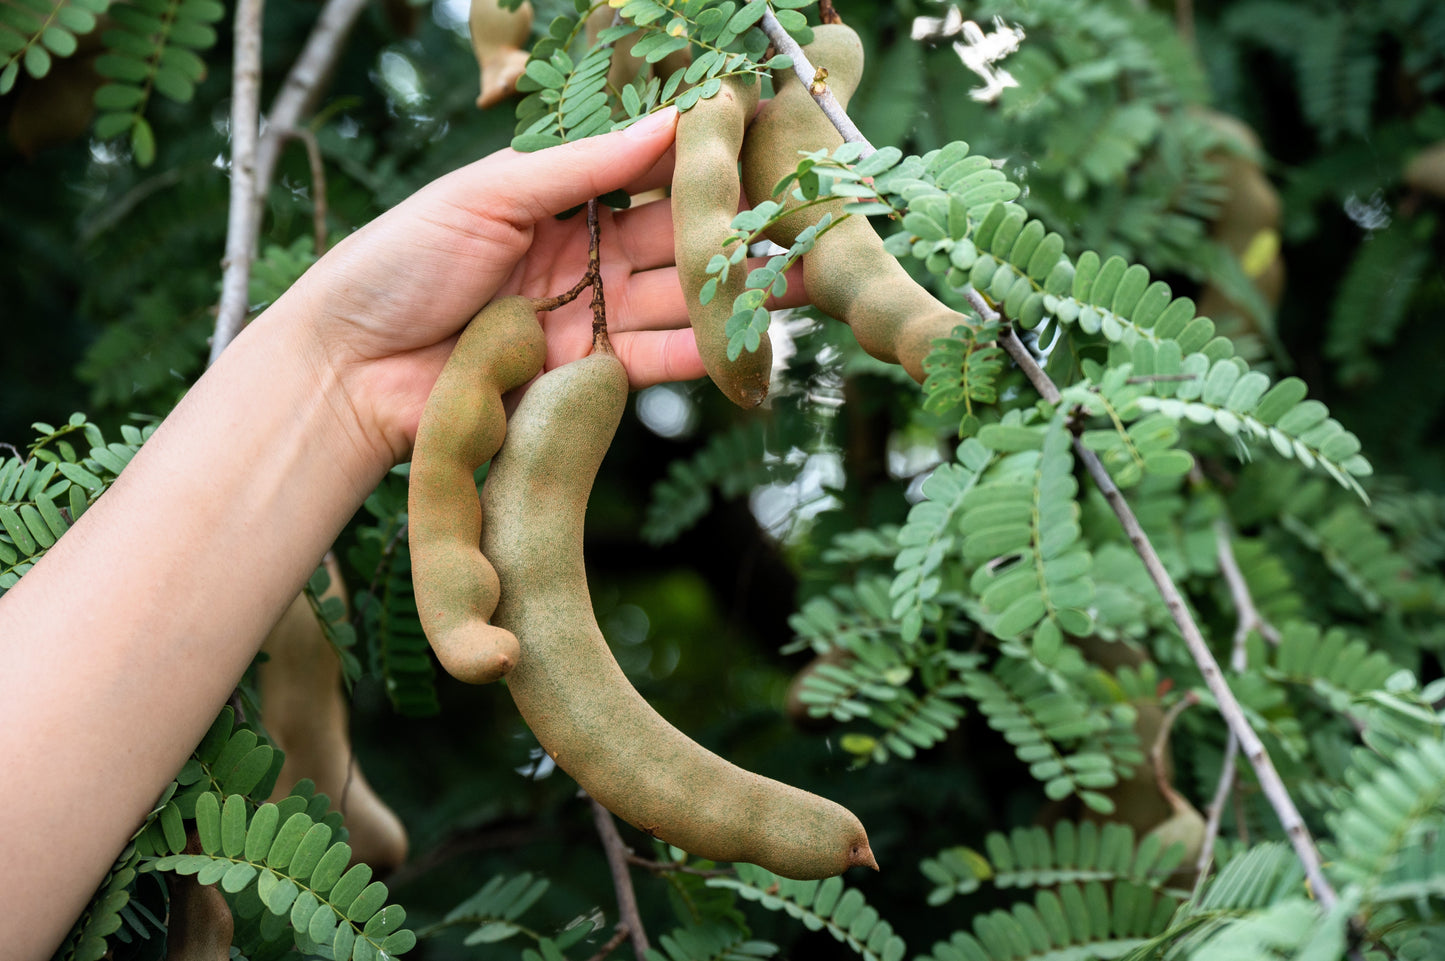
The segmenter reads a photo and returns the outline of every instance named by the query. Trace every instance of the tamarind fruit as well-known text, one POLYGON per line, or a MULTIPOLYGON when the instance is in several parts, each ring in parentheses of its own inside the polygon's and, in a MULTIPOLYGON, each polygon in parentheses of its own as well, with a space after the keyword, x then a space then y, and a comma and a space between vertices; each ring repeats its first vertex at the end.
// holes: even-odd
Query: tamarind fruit
POLYGON ((1445 197, 1445 140, 1425 148, 1411 159, 1404 169, 1402 177, 1404 183, 1413 189, 1427 193, 1439 198, 1445 197))
POLYGON ((610 350, 601 344, 588 356, 549 371, 531 386, 513 413, 507 436, 483 488, 483 508, 489 519, 482 546, 497 566, 504 588, 495 619, 515 632, 522 643, 522 659, 506 679, 506 687, 543 748, 591 797, 625 821, 697 856, 714 860, 753 862, 789 878, 824 878, 858 865, 877 866, 858 818, 831 801, 746 771, 708 751, 671 726, 632 687, 614 659, 593 615, 583 556, 583 521, 592 484, 624 411, 628 387, 627 373, 610 350))
MULTIPOLYGON (((664 80, 678 69, 685 69, 691 64, 691 50, 688 46, 668 54, 653 64, 632 54, 633 46, 647 34, 638 30, 619 39, 615 43, 608 74, 608 84, 614 91, 619 91, 641 76, 652 75, 664 80)), ((592 11, 584 25, 589 48, 595 47, 601 32, 613 25, 617 18, 617 9, 605 4, 592 11)))
MULTIPOLYGON (((365 862, 380 874, 396 869, 406 860, 408 845, 407 831, 395 813, 374 793, 353 756, 348 730, 348 707, 342 686, 341 664, 305 594, 298 595, 269 634, 260 649, 269 656, 257 666, 257 683, 267 732, 286 756, 270 800, 283 799, 300 779, 310 778, 344 817, 355 862, 365 862)), ((332 581, 320 599, 347 597, 338 561, 330 554, 324 563, 332 581)))
MULTIPOLYGON (((848 325, 863 350, 886 363, 899 363, 920 384, 926 377, 922 364, 935 338, 946 337, 966 318, 941 303, 916 282, 884 246, 865 217, 849 216, 820 236, 812 251, 802 257, 804 282, 815 307, 848 325)), ((771 197, 774 186, 798 165, 799 151, 832 150, 842 144, 842 138, 813 100, 810 93, 789 68, 775 74, 776 95, 762 106, 745 135, 741 157, 744 190, 753 204, 771 197)), ((814 27, 814 41, 804 48, 814 66, 826 68, 828 89, 845 106, 863 75, 863 47, 855 31, 841 23, 814 27)), ((819 220, 825 211, 839 217, 846 202, 841 199, 786 215, 765 233, 774 243, 790 247, 799 232, 819 220)), ((797 207, 797 202, 787 197, 785 207, 797 207)))
POLYGON ((501 592, 496 571, 477 547, 483 524, 473 473, 499 450, 507 428, 501 395, 527 382, 540 371, 545 355, 545 339, 531 299, 515 296, 492 301, 463 331, 430 394, 418 428, 411 465, 408 496, 409 534, 415 594, 422 627, 443 668, 456 679, 475 684, 492 682, 510 670, 518 658, 518 641, 512 633, 488 623, 501 592))
MULTIPOLYGON (((1213 149, 1207 157, 1219 166, 1225 194, 1211 226, 1210 235, 1244 266, 1246 272, 1271 309, 1278 307, 1286 280, 1279 239, 1282 210, 1280 195, 1257 160, 1241 151, 1256 153, 1262 149, 1258 136, 1247 124, 1225 113, 1205 109, 1199 115, 1209 128, 1235 142, 1238 147, 1213 149)), ((1217 284, 1205 285, 1196 298, 1198 314, 1220 320, 1233 316, 1243 321, 1243 330, 1234 332, 1235 336, 1247 333, 1258 337, 1265 333, 1253 313, 1232 300, 1217 284)))
POLYGON ((534 14, 531 4, 524 0, 516 10, 506 10, 495 0, 471 0, 469 11, 469 30, 472 47, 480 69, 480 92, 475 105, 483 109, 493 106, 515 93, 517 80, 524 74, 529 55, 526 45, 530 37, 534 14))
POLYGON ((746 264, 734 266, 706 306, 699 303, 699 293, 710 276, 705 270, 710 259, 722 248, 737 210, 740 193, 738 158, 747 122, 757 107, 760 84, 754 80, 745 84, 740 76, 725 77, 719 92, 679 116, 675 144, 677 170, 688 172, 674 180, 671 201, 675 233, 675 258, 699 352, 709 376, 730 400, 744 408, 755 407, 766 398, 772 366, 771 343, 762 339, 756 351, 744 351, 734 360, 729 360, 725 326, 733 311, 733 301, 746 287, 746 264))
MULTIPOLYGON (((228 961, 234 933, 234 917, 230 907, 218 886, 200 884, 194 875, 166 873, 166 882, 169 893, 169 909, 166 924, 166 958, 170 961, 228 961)), ((194 830, 188 835, 185 854, 201 854, 203 849, 194 830)))

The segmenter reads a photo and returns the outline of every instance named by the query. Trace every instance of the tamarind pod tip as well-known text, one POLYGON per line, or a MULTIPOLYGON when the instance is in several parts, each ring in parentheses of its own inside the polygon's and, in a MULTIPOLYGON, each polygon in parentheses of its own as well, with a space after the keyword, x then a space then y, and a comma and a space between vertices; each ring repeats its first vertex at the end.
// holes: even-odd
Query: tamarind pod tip
POLYGON ((485 623, 463 623, 447 631, 431 642, 439 662, 449 675, 465 683, 478 685, 491 683, 503 677, 515 667, 520 657, 520 646, 516 637, 511 631, 485 623))
POLYGON ((865 838, 861 844, 855 845, 850 849, 848 860, 848 867, 866 866, 876 871, 880 870, 879 866, 868 842, 865 838))

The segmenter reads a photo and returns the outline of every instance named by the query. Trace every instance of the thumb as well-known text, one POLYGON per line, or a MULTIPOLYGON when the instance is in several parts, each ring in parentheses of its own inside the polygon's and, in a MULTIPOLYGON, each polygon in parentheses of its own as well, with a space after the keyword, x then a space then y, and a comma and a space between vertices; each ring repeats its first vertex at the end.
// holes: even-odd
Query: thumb
POLYGON ((488 214, 516 222, 536 222, 583 203, 592 198, 625 187, 643 175, 661 159, 673 142, 677 119, 677 108, 669 106, 622 130, 524 154, 507 148, 458 171, 461 189, 474 198, 485 199, 488 214), (497 184, 508 184, 505 194, 497 195, 497 184))

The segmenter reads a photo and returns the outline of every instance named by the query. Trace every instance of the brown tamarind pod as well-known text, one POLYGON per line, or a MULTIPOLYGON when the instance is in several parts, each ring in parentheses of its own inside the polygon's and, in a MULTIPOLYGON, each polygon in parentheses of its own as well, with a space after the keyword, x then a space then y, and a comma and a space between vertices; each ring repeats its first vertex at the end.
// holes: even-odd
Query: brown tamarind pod
MULTIPOLYGON (((269 656, 257 666, 257 683, 267 732, 286 756, 270 800, 279 802, 301 778, 309 778, 342 815, 347 828, 354 862, 364 862, 379 874, 389 873, 405 861, 408 849, 408 834, 400 819, 368 783, 354 757, 349 736, 349 710, 342 684, 342 665, 306 595, 298 595, 274 627, 260 649, 269 656)), ((325 563, 332 582, 320 598, 347 598, 338 561, 330 554, 325 563)))
MULTIPOLYGON (((863 350, 882 361, 901 364, 917 382, 925 379, 922 363, 935 338, 945 337, 967 318, 945 306, 915 281, 887 250, 865 217, 850 216, 820 236, 812 251, 802 257, 805 285, 815 307, 848 325, 863 350)), ((800 151, 834 150, 843 140, 790 68, 775 74, 776 95, 762 106, 746 134, 741 157, 744 189, 753 205, 770 198, 777 182, 797 166, 800 151)), ((845 107, 863 74, 863 48, 855 32, 844 24, 825 24, 814 28, 814 41, 804 48, 815 68, 826 69, 826 86, 845 107)), ((799 232, 829 212, 838 218, 846 201, 842 199, 785 215, 766 235, 775 243, 790 247, 799 232)), ((789 197, 786 208, 798 205, 789 197)))
POLYGON ((757 407, 767 396, 772 364, 771 342, 762 339, 756 351, 744 351, 734 360, 729 360, 726 324, 733 311, 732 303, 746 289, 746 264, 734 265, 707 305, 699 303, 699 293, 711 275, 705 271, 709 260, 723 248, 723 242, 731 233, 730 224, 737 211, 740 194, 738 158, 746 125, 757 106, 760 85, 755 79, 745 83, 739 75, 726 78, 716 96, 701 101, 679 117, 675 145, 677 169, 687 173, 674 180, 671 201, 674 226, 675 258, 699 352, 709 376, 730 400, 744 408, 757 407))
POLYGON ((481 92, 476 102, 478 107, 484 109, 499 103, 515 93, 517 80, 524 74, 529 54, 527 48, 534 16, 531 4, 524 0, 516 10, 508 10, 501 7, 497 0, 471 0, 469 12, 469 31, 474 54, 479 66, 481 92))
MULTIPOLYGON (((202 885, 195 876, 167 873, 166 878, 169 895, 169 909, 166 921, 166 958, 170 961, 228 961, 234 933, 234 918, 229 905, 221 891, 216 885, 202 885)), ((188 854, 201 854, 203 849, 193 831, 184 850, 188 854)))
POLYGON ((500 592, 497 572, 478 548, 482 527, 482 513, 473 473, 498 451, 507 430, 501 395, 525 383, 540 371, 545 357, 545 339, 531 299, 515 296, 493 301, 467 324, 433 388, 420 419, 411 465, 408 496, 409 536, 415 594, 422 627, 443 668, 456 679, 475 684, 492 682, 512 668, 518 657, 517 639, 510 632, 489 623, 500 592))
MULTIPOLYGON (((1263 149, 1256 132, 1244 122, 1220 111, 1204 110, 1198 115, 1213 131, 1233 141, 1235 147, 1215 149, 1207 156, 1219 167, 1224 195, 1210 229, 1210 236, 1235 257, 1271 309, 1280 303, 1286 279, 1284 261, 1279 247, 1282 204, 1279 193, 1254 155, 1263 149)), ((1232 335, 1263 333, 1260 318, 1232 300, 1217 284, 1206 284, 1196 298, 1198 314, 1219 320, 1233 316, 1245 321, 1243 330, 1232 330, 1232 335)))
POLYGON ((1445 140, 1429 146, 1413 157, 1405 167, 1402 178, 1404 183, 1411 188, 1428 193, 1438 198, 1445 198, 1445 140))
POLYGON ((783 876, 806 879, 833 876, 855 865, 877 866, 858 818, 834 802, 743 770, 701 747, 669 724, 634 689, 617 664, 595 620, 583 563, 583 525, 590 489, 625 408, 628 381, 624 369, 610 351, 601 347, 585 358, 551 370, 531 386, 518 405, 482 493, 488 518, 482 547, 494 561, 505 585, 495 619, 517 633, 522 645, 522 659, 507 678, 506 687, 543 748, 592 797, 621 819, 700 858, 756 863, 783 876))

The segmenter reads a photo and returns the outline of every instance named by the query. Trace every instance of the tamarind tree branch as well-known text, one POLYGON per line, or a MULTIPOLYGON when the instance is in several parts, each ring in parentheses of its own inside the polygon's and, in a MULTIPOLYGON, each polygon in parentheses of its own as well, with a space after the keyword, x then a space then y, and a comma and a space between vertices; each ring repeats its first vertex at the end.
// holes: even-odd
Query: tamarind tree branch
POLYGON ((598 949, 587 961, 603 961, 624 941, 630 936, 630 930, 624 925, 619 924, 613 936, 598 949))
POLYGON ((586 213, 589 236, 589 260, 587 269, 582 278, 565 293, 534 301, 534 308, 538 311, 550 311, 576 300, 582 292, 590 287, 592 291, 591 304, 594 348, 610 351, 610 342, 608 337, 603 282, 600 267, 600 234, 599 213, 600 205, 598 199, 594 198, 588 200, 586 213))
POLYGON ((306 149, 311 178, 313 225, 313 246, 317 259, 327 250, 327 232, 326 227, 327 211, 326 174, 317 136, 310 127, 302 126, 277 132, 281 138, 299 140, 306 149))
POLYGON ((799 44, 789 35, 769 7, 763 15, 760 26, 777 51, 791 58, 793 71, 834 126, 847 141, 865 145, 864 158, 875 151, 826 85, 826 72, 820 77, 799 44))
POLYGON ((226 244, 222 264, 222 287, 208 363, 213 364, 240 329, 247 313, 250 272, 259 225, 259 207, 252 201, 256 194, 261 60, 261 34, 264 0, 239 0, 235 11, 232 95, 230 122, 231 146, 230 187, 226 244))
MULTIPOLYGON (((262 137, 257 154, 257 183, 269 189, 282 144, 281 132, 300 126, 302 117, 313 111, 325 81, 329 77, 341 55, 345 38, 367 4, 367 0, 327 0, 309 34, 301 53, 293 64, 266 117, 267 128, 262 137)), ((253 201, 259 206, 265 195, 264 189, 253 201)))
POLYGON ((236 46, 234 58, 231 125, 232 148, 230 197, 221 294, 208 363, 213 363, 244 325, 248 309, 249 277, 259 234, 263 202, 269 191, 281 147, 286 137, 295 136, 302 116, 313 108, 324 82, 338 61, 344 39, 365 5, 367 0, 328 0, 268 112, 264 131, 260 121, 260 61, 263 0, 239 0, 235 18, 236 46))
MULTIPOLYGON (((1077 457, 1108 503, 1165 604, 1232 735, 1236 736, 1304 869, 1313 894, 1326 913, 1338 903, 1338 895, 1324 874, 1321 857, 1311 834, 1261 740, 1250 725, 1239 702, 1225 680, 1219 664, 1150 539, 1097 454, 1085 447, 1076 432, 1071 443, 1077 457)), ((1061 399, 1060 391, 1016 334, 1012 324, 1003 324, 997 340, 1047 403, 1057 405, 1061 399)), ((781 51, 792 55, 796 46, 769 11, 764 17, 763 29, 781 51)), ((985 324, 1005 320, 981 293, 971 287, 964 294, 985 324)), ((864 144, 870 152, 873 148, 851 122, 841 126, 825 106, 824 111, 846 141, 864 144)), ((808 61, 794 59, 795 72, 808 61)))
MULTIPOLYGON (((1073 444, 1076 455, 1110 506, 1166 606, 1231 733, 1238 740, 1303 867, 1314 894, 1324 911, 1329 912, 1339 899, 1324 874, 1321 857, 1312 836, 1261 740, 1251 727, 1238 700, 1227 683, 1218 662, 1147 534, 1098 456, 1075 436, 1073 444)), ((1059 403, 1059 391, 1009 325, 1001 330, 999 343, 1049 403, 1059 403)))
POLYGON ((638 961, 645 961, 650 946, 645 931, 642 926, 634 889, 632 884, 628 859, 629 852, 618 831, 612 814, 597 801, 589 796, 596 827, 604 848, 617 895, 620 922, 631 939, 638 961))

